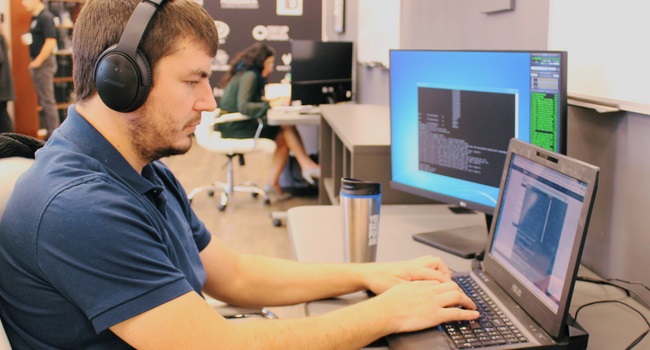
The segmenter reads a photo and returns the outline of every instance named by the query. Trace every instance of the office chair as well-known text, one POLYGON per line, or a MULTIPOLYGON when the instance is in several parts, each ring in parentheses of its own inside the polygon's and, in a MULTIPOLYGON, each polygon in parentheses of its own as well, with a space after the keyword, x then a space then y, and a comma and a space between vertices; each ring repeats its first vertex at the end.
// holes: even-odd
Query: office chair
MULTIPOLYGON (((34 159, 19 157, 9 157, 5 158, 0 158, 0 221, 1 219, 7 202, 13 190, 16 181, 21 174, 31 166, 34 161, 34 159)), ((4 328, 0 321, 0 350, 11 349, 11 347, 8 341, 4 328)))
POLYGON ((214 130, 214 126, 223 123, 247 120, 249 118, 239 113, 231 113, 220 115, 220 109, 209 112, 203 112, 201 122, 197 127, 195 133, 196 140, 199 145, 209 151, 224 154, 227 158, 227 165, 226 182, 215 182, 209 185, 198 187, 192 190, 188 196, 190 203, 197 194, 206 191, 210 197, 217 191, 222 190, 218 208, 221 212, 227 207, 229 199, 237 192, 250 193, 253 197, 262 196, 266 205, 270 204, 269 195, 261 188, 251 182, 235 185, 234 180, 234 158, 239 158, 239 165, 244 165, 244 154, 256 152, 274 153, 276 146, 275 141, 259 137, 263 127, 262 120, 258 119, 259 124, 256 133, 253 138, 245 139, 236 139, 222 138, 220 132, 214 130))

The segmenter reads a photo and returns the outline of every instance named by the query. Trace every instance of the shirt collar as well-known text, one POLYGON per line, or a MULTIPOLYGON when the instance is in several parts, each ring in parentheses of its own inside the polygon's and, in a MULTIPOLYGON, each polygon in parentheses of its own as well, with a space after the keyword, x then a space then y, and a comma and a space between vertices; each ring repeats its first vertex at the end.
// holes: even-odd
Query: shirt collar
POLYGON ((68 109, 66 120, 61 126, 53 135, 52 139, 48 143, 55 147, 59 142, 74 143, 83 153, 97 161, 112 172, 113 176, 117 177, 131 186, 139 193, 143 194, 157 187, 161 187, 161 180, 156 176, 151 163, 146 165, 143 169, 143 173, 146 177, 136 172, 135 170, 110 142, 81 115, 76 110, 75 105, 71 105, 68 109))

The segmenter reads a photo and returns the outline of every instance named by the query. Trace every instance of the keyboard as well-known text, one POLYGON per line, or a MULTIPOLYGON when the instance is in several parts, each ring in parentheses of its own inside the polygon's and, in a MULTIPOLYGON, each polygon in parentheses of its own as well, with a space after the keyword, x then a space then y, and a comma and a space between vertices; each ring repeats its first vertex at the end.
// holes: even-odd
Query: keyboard
POLYGON ((526 343, 528 340, 473 279, 470 275, 460 275, 453 278, 454 280, 475 303, 481 315, 478 320, 466 321, 456 321, 443 324, 440 326, 449 337, 453 345, 458 349, 467 349, 478 348, 511 344, 526 343))

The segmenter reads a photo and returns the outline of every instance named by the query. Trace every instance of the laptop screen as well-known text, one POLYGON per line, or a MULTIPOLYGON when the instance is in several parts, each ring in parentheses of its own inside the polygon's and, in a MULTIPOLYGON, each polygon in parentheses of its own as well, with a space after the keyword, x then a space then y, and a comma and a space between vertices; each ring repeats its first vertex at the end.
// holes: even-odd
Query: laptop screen
POLYGON ((513 154, 503 188, 502 201, 497 218, 490 253, 507 271, 517 279, 554 313, 558 312, 565 283, 571 283, 571 255, 578 232, 578 227, 588 186, 584 182, 537 163, 520 155, 513 154))

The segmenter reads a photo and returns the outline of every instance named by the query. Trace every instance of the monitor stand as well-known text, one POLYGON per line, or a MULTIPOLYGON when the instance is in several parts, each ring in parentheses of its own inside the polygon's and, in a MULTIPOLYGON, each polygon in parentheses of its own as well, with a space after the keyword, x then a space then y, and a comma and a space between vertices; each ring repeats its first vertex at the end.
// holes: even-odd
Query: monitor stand
MULTIPOLYGON (((485 249, 488 235, 488 230, 491 224, 492 219, 492 215, 486 214, 486 225, 474 225, 450 229, 446 229, 423 233, 414 234, 413 239, 417 241, 463 258, 469 259, 473 259, 485 249)), ((468 213, 473 213, 473 211, 462 207, 450 207, 450 211, 460 215, 468 213)))

